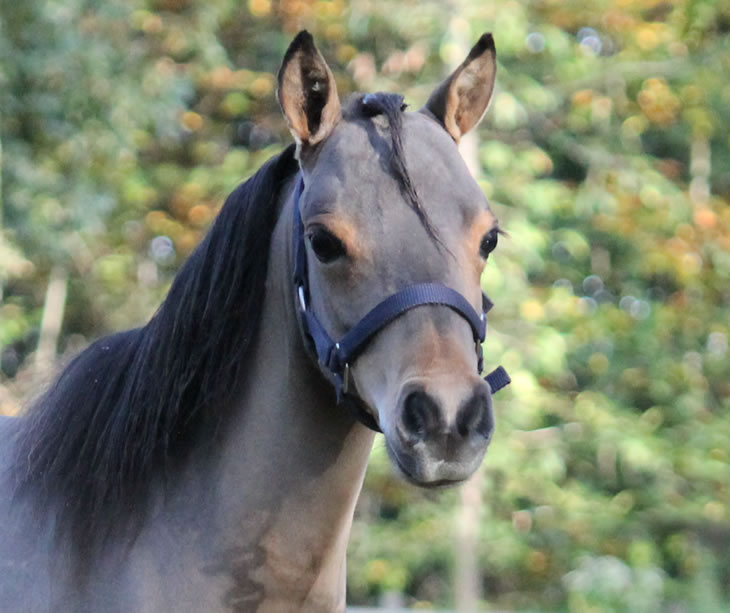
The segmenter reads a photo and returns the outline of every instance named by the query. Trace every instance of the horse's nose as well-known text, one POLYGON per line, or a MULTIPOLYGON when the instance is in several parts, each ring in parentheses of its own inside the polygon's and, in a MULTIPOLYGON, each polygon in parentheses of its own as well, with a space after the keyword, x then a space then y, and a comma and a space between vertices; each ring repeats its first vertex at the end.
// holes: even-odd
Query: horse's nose
POLYGON ((443 421, 441 415, 441 409, 435 398, 421 388, 416 388, 409 392, 404 398, 400 424, 400 429, 405 438, 414 441, 426 439, 439 430, 443 430, 443 421))
POLYGON ((456 432, 462 437, 469 438, 476 434, 490 440, 494 427, 494 422, 491 403, 491 396, 487 385, 480 383, 474 390, 472 395, 463 402, 456 416, 455 423, 456 432))
POLYGON ((480 436, 487 440, 491 437, 494 426, 489 388, 487 384, 481 380, 463 394, 446 394, 430 393, 424 386, 418 385, 412 387, 403 397, 398 429, 402 439, 407 443, 414 444, 420 441, 434 441, 440 438, 468 440, 480 436))

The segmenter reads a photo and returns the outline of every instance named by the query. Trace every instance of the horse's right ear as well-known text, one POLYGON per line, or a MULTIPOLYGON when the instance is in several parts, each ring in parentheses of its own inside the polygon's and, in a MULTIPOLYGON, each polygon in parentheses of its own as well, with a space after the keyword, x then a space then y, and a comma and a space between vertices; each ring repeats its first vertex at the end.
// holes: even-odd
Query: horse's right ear
POLYGON ((322 56, 316 48, 311 34, 304 29, 297 35, 288 48, 278 74, 278 87, 277 96, 291 132, 299 149, 304 146, 317 144, 327 137, 341 118, 341 107, 333 74, 322 56))
POLYGON ((463 135, 479 123, 486 111, 494 89, 496 70, 496 53, 493 38, 490 33, 484 33, 474 46, 464 61, 432 94, 421 111, 437 119, 457 143, 463 135))

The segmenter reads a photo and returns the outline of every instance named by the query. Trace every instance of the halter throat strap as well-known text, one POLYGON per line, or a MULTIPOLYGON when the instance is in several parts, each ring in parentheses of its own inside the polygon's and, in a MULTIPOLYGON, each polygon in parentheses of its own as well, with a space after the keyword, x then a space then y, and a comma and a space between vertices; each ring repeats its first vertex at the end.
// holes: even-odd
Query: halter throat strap
MULTIPOLYGON (((304 333, 317 359, 320 368, 335 387, 338 402, 347 406, 352 412, 355 418, 370 429, 381 432, 379 426, 362 401, 350 388, 350 365, 378 332, 407 311, 423 305, 441 305, 449 307, 463 317, 470 325, 475 343, 478 370, 481 374, 483 358, 482 346, 486 333, 486 314, 494 304, 482 293, 482 313, 478 313, 461 293, 439 283, 425 283, 408 286, 387 297, 373 308, 338 341, 333 340, 311 308, 309 280, 304 228, 300 210, 300 199, 304 189, 304 181, 301 174, 295 189, 293 207, 294 211, 293 238, 294 268, 293 278, 299 319, 304 333)), ((505 370, 500 366, 485 377, 493 394, 511 382, 505 370)))

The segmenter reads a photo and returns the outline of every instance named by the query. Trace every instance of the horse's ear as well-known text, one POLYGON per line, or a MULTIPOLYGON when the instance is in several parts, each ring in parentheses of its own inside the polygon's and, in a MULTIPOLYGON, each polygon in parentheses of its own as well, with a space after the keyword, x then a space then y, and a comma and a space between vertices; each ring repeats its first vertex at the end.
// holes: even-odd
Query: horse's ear
POLYGON ((315 45, 310 33, 304 30, 297 35, 288 48, 278 74, 278 87, 277 96, 291 132, 299 148, 305 145, 314 145, 327 137, 341 118, 341 107, 333 74, 315 45))
POLYGON ((457 143, 463 135, 479 123, 487 108, 494 88, 496 69, 496 51, 491 33, 484 33, 474 46, 465 60, 432 94, 421 111, 434 116, 444 127, 457 143))

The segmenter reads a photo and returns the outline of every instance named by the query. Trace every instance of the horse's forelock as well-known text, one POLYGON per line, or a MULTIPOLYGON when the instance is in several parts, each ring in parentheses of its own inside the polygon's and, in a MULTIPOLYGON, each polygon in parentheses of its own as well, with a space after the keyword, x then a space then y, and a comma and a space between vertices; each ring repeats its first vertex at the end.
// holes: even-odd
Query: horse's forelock
POLYGON ((346 116, 368 118, 382 115, 387 119, 391 136, 392 168, 394 176, 409 205, 417 215, 422 225, 438 245, 443 246, 435 227, 432 223, 409 173, 406 162, 403 141, 403 113, 407 106, 402 95, 398 94, 379 92, 356 97, 349 106, 346 116))

